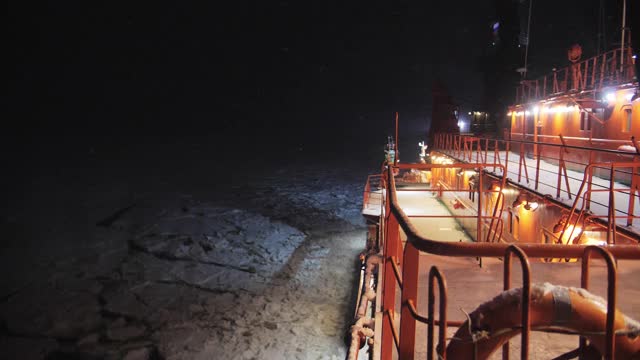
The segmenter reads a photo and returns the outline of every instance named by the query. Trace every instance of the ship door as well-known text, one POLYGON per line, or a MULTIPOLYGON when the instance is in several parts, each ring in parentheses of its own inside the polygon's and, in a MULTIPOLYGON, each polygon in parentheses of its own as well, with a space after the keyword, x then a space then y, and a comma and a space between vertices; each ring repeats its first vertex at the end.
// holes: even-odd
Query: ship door
POLYGON ((525 135, 527 138, 527 140, 533 140, 534 128, 534 115, 532 111, 529 115, 525 115, 525 126, 524 131, 525 135))
MULTIPOLYGON (((534 134, 535 133, 534 126, 535 115, 531 112, 530 111, 529 115, 524 115, 524 129, 525 139, 531 141, 535 141, 534 134)), ((527 153, 533 153, 534 149, 533 150, 533 145, 529 144, 528 143, 525 147, 527 153)))

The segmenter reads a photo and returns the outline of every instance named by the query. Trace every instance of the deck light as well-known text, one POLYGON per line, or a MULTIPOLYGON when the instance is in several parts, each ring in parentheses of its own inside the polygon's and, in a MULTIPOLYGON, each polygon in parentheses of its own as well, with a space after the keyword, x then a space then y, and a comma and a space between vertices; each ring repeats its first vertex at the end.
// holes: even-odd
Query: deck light
POLYGON ((614 93, 610 92, 605 95, 605 99, 607 102, 611 102, 615 101, 616 98, 614 93))
POLYGON ((537 202, 528 202, 524 205, 524 209, 527 210, 531 211, 535 211, 538 209, 539 205, 537 202))
POLYGON ((539 107, 538 106, 534 106, 533 109, 532 108, 534 114, 538 114, 539 110, 539 107))

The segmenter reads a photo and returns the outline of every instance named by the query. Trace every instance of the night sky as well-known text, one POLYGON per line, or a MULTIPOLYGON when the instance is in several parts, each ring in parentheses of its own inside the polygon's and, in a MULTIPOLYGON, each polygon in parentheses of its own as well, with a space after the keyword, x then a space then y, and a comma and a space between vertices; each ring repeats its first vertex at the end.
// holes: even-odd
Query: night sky
MULTIPOLYGON (((52 145, 91 148, 94 143, 128 143, 196 136, 226 145, 246 141, 288 147, 374 144, 380 148, 392 130, 393 111, 400 112, 401 134, 412 140, 425 137, 431 114, 431 88, 436 79, 443 81, 463 111, 486 107, 485 78, 486 65, 496 59, 496 47, 514 45, 507 39, 495 46, 491 28, 501 14, 511 17, 503 22, 516 31, 524 14, 517 11, 517 1, 394 1, 303 2, 285 1, 240 1, 224 5, 219 2, 55 2, 34 6, 20 1, 9 4, 8 23, 10 54, 15 61, 8 100, 12 113, 9 128, 3 133, 7 141, 21 145, 46 142, 52 145)), ((530 56, 531 74, 548 72, 550 66, 566 64, 566 48, 575 42, 582 43, 586 57, 595 54, 600 0, 587 2, 574 0, 558 2, 534 1, 530 56)), ((605 19, 608 48, 619 36, 619 2, 607 2, 605 19)))

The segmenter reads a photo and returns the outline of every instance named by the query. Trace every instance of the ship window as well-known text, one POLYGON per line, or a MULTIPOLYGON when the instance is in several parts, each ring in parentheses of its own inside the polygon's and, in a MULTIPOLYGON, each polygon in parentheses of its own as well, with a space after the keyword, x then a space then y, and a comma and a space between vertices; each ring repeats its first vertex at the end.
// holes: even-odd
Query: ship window
POLYGON ((623 116, 624 115, 622 122, 622 132, 629 132, 631 131, 632 119, 632 114, 631 109, 626 109, 625 108, 623 116))
POLYGON ((590 131, 591 129, 591 116, 589 116, 589 112, 587 111, 581 111, 580 114, 580 130, 583 131, 590 131))

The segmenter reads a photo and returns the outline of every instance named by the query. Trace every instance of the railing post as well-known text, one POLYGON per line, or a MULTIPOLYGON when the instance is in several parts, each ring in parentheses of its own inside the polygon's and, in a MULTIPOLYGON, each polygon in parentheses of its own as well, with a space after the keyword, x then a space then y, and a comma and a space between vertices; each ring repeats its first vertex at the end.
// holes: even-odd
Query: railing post
POLYGON ((386 233, 384 259, 384 275, 382 307, 383 309, 383 318, 381 347, 382 351, 381 356, 381 360, 391 360, 393 355, 394 342, 392 326, 393 314, 395 310, 396 290, 397 284, 392 263, 397 257, 397 246, 399 231, 399 225, 395 216, 389 210, 386 225, 386 233))
POLYGON ((485 143, 484 156, 483 163, 487 163, 488 156, 487 158, 489 143, 489 137, 485 138, 485 143))
POLYGON ((638 155, 640 154, 640 150, 634 136, 632 136, 631 140, 633 144, 636 149, 636 154, 633 159, 634 166, 631 167, 631 183, 630 190, 628 207, 627 216, 627 226, 632 226, 633 224, 635 208, 635 199, 638 193, 639 181, 638 167, 634 165, 638 163, 638 155))
POLYGON ((504 136, 506 144, 505 145, 505 158, 504 173, 504 177, 508 177, 508 160, 510 149, 510 134, 507 129, 504 129, 504 136))
POLYGON ((560 198, 561 188, 562 172, 564 171, 565 182, 567 188, 568 198, 571 199, 571 195, 568 177, 566 168, 564 160, 564 153, 568 151, 566 147, 566 144, 561 133, 559 136, 562 146, 559 147, 559 163, 558 167, 557 190, 557 195, 556 193, 557 198, 560 198))
POLYGON ((597 57, 594 57, 593 60, 592 70, 591 79, 591 83, 590 87, 593 88, 595 87, 596 75, 597 61, 597 57))
POLYGON ((494 152, 493 171, 495 174, 496 170, 496 163, 501 164, 501 161, 499 151, 499 143, 497 137, 496 138, 494 141, 494 152))
POLYGON ((603 84, 606 62, 607 53, 605 53, 602 55, 602 59, 600 69, 600 75, 598 88, 602 88, 603 84))
MULTIPOLYGON (((612 360, 615 354, 614 327, 616 304, 617 270, 614 257, 606 249, 596 246, 589 246, 585 248, 582 258, 581 287, 588 291, 589 285, 589 268, 591 256, 593 252, 598 252, 605 261, 607 265, 607 302, 606 325, 605 350, 605 359, 612 360)), ((583 350, 586 346, 586 339, 580 336, 580 349, 583 350)))
POLYGON ((393 349, 395 344, 392 326, 394 316, 397 284, 392 262, 398 258, 399 226, 397 219, 391 210, 391 203, 392 183, 393 170, 388 166, 383 178, 388 182, 386 188, 387 192, 385 208, 384 235, 384 268, 383 291, 382 308, 383 312, 381 344, 382 351, 381 356, 381 360, 391 360, 393 355, 393 349))
POLYGON ((588 74, 589 64, 588 60, 584 62, 585 66, 584 67, 584 74, 580 76, 582 76, 580 87, 580 90, 585 90, 585 89, 587 85, 588 74))
POLYGON ((614 180, 615 174, 615 168, 612 163, 610 172, 609 191, 608 222, 609 231, 607 231, 607 244, 616 244, 616 218, 615 214, 616 210, 615 205, 615 184, 614 180))
POLYGON ((419 251, 412 245, 410 241, 407 241, 404 250, 404 260, 402 268, 402 283, 400 331, 399 358, 411 360, 414 359, 416 326, 416 320, 413 316, 409 307, 409 300, 417 305, 419 266, 419 251))
MULTIPOLYGON (((593 168, 589 166, 588 165, 585 169, 587 177, 587 190, 585 194, 584 200, 586 203, 584 207, 586 210, 590 210, 591 201, 592 185, 593 172, 593 168)), ((590 165, 595 162, 594 159, 594 154, 592 150, 589 150, 589 165, 590 165)), ((593 147, 591 140, 590 141, 590 146, 593 147)))
POLYGON ((428 320, 429 318, 427 336, 427 360, 433 360, 434 350, 433 352, 435 318, 434 314, 435 300, 435 280, 438 280, 439 294, 440 299, 439 306, 439 335, 438 344, 436 348, 439 360, 446 360, 446 342, 447 320, 446 310, 447 308, 447 285, 444 277, 436 266, 432 266, 429 273, 428 284, 429 289, 428 302, 428 320))
POLYGON ((478 169, 478 207, 477 214, 478 218, 477 219, 477 235, 476 239, 481 242, 482 236, 482 225, 483 219, 482 212, 483 200, 483 196, 485 196, 485 191, 483 181, 483 173, 482 169, 478 169))
POLYGON ((535 184, 534 189, 537 190, 539 185, 540 167, 541 157, 542 149, 541 149, 543 145, 536 142, 536 155, 535 153, 536 159, 536 171, 535 184))
MULTIPOLYGON (((525 253, 518 247, 514 245, 510 245, 505 251, 504 265, 504 269, 503 273, 504 277, 504 290, 506 291, 510 289, 511 283, 511 263, 512 255, 514 254, 519 258, 522 269, 522 298, 521 302, 522 310, 522 315, 521 324, 522 328, 521 339, 521 359, 524 360, 528 359, 528 354, 530 327, 530 292, 531 288, 530 279, 530 266, 529 261, 525 253)), ((503 345, 503 360, 509 360, 509 344, 508 342, 503 345)))

